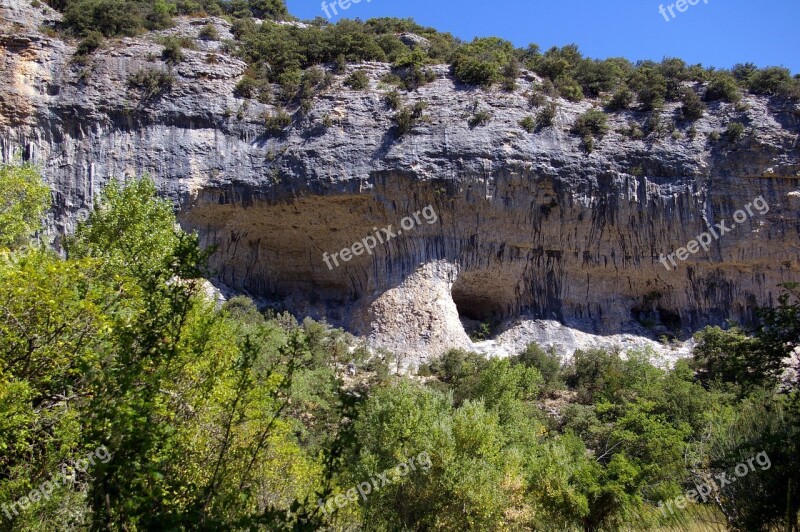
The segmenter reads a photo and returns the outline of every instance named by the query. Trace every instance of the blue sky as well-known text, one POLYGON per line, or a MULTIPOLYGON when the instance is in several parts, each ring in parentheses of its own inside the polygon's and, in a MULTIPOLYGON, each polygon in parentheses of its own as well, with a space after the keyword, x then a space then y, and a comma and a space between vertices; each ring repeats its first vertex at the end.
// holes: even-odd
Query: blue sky
MULTIPOLYGON (((679 57, 690 63, 727 68, 738 62, 753 62, 761 66, 785 66, 800 74, 800 0, 701 0, 681 13, 674 8, 675 18, 665 9, 676 0, 371 0, 363 0, 334 17, 333 22, 341 17, 365 19, 382 16, 411 17, 421 24, 450 32, 466 41, 478 36, 500 36, 522 47, 532 42, 546 49, 554 45, 578 44, 584 55, 597 58, 618 57, 659 60, 666 56, 679 57), (658 7, 663 4, 670 22, 666 22, 658 7)), ((321 6, 322 0, 286 0, 290 13, 303 19, 324 16, 321 6)))

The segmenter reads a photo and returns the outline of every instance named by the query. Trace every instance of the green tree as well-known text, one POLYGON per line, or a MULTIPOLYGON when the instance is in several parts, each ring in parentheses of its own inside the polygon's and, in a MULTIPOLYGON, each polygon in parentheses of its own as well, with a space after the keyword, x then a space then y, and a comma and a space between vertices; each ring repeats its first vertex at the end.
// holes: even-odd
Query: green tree
POLYGON ((695 334, 696 345, 693 354, 693 364, 700 380, 708 385, 715 382, 734 384, 745 388, 761 384, 765 377, 762 371, 755 367, 751 355, 756 349, 756 342, 741 329, 737 327, 725 330, 715 326, 706 328, 695 334))
POLYGON ((32 165, 0 165, 0 249, 4 248, 15 247, 26 242, 33 233, 41 227, 42 217, 49 207, 50 199, 50 190, 42 181, 38 171, 32 165))
POLYGON ((545 390, 551 392, 563 386, 562 369, 561 357, 557 354, 554 347, 547 351, 543 349, 535 343, 531 343, 524 351, 517 356, 514 360, 528 367, 536 368, 540 373, 544 382, 545 390))
POLYGON ((449 398, 437 392, 418 388, 412 384, 402 382, 375 391, 361 411, 355 428, 359 439, 358 453, 349 485, 364 481, 422 452, 428 452, 431 467, 413 473, 371 495, 363 502, 364 522, 374 529, 416 529, 427 528, 450 529, 465 526, 472 529, 494 529, 509 522, 503 513, 516 507, 522 481, 520 456, 507 447, 497 415, 487 411, 480 402, 467 402, 453 412, 449 398))
MULTIPOLYGON (((800 346, 800 283, 787 283, 783 285, 784 291, 778 298, 778 304, 775 308, 769 307, 760 309, 758 313, 761 323, 756 332, 757 350, 753 353, 757 366, 756 374, 774 382, 779 379, 783 368, 783 360, 791 358, 793 354, 800 346)), ((795 389, 800 389, 800 382, 794 382, 795 389)))
POLYGON ((86 422, 88 440, 103 442, 116 458, 96 471, 98 480, 90 494, 97 524, 136 522, 156 510, 140 488, 145 485, 159 486, 158 473, 151 458, 171 429, 167 420, 158 415, 163 408, 163 389, 174 379, 181 364, 181 346, 197 288, 196 280, 203 271, 204 254, 199 250, 196 238, 182 233, 176 227, 170 203, 156 199, 153 181, 142 179, 123 185, 114 181, 108 185, 87 221, 79 225, 74 236, 66 241, 67 256, 72 260, 91 258, 100 259, 103 269, 111 275, 130 279, 123 292, 127 296, 114 328, 113 342, 102 362, 103 373, 91 383, 92 397, 86 422))

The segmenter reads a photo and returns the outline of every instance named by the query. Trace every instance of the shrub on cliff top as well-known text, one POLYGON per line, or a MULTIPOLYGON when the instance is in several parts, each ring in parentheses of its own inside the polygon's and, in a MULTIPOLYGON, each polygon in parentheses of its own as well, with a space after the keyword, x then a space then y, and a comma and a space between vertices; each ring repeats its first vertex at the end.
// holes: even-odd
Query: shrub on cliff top
POLYGON ((594 149, 595 143, 595 139, 600 139, 605 135, 608 130, 607 119, 605 113, 598 109, 592 109, 580 116, 572 128, 572 132, 582 136, 582 147, 587 153, 591 153, 594 149))
POLYGON ((630 90, 624 88, 614 93, 614 94, 606 106, 606 109, 612 112, 618 111, 627 110, 633 102, 634 97, 630 90))
POLYGON ((738 102, 741 98, 740 90, 734 76, 726 72, 719 72, 713 76, 708 86, 705 96, 706 101, 713 101, 720 100, 733 103, 738 102))
POLYGON ((781 67, 770 67, 758 71, 752 74, 749 80, 748 86, 750 91, 755 94, 768 95, 772 96, 776 95, 794 98, 796 99, 800 93, 800 83, 797 79, 793 79, 789 70, 781 67))
POLYGON ((88 35, 92 31, 98 31, 107 37, 121 35, 132 36, 146 29, 162 29, 168 27, 171 23, 169 6, 161 2, 159 10, 152 2, 143 2, 108 0, 65 0, 64 5, 63 25, 73 33, 80 36, 88 35))
POLYGON ((488 87, 502 79, 501 73, 514 58, 515 50, 511 43, 502 39, 494 38, 477 38, 470 43, 461 47, 456 53, 451 65, 455 78, 463 83, 488 87))
POLYGON ((700 119, 703 115, 706 108, 701 99, 693 89, 685 88, 681 98, 683 103, 681 110, 681 115, 684 120, 692 120, 692 121, 700 119))
POLYGON ((217 0, 50 0, 50 5, 57 10, 64 12, 63 25, 72 34, 82 36, 93 30, 100 31, 106 36, 135 35, 145 30, 155 30, 169 28, 173 23, 172 17, 179 15, 206 14, 218 16, 225 14, 238 18, 283 19, 291 18, 286 7, 284 0, 237 0, 233 1, 217 0))

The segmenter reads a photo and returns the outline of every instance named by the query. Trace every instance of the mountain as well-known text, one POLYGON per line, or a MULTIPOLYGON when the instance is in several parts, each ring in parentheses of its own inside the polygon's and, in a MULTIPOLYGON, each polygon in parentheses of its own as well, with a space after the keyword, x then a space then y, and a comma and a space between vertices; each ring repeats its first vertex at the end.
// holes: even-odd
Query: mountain
MULTIPOLYGON (((220 17, 178 17, 171 28, 107 40, 94 54, 76 53, 79 42, 49 31, 63 16, 45 5, 34 8, 25 0, 1 0, 0 11, 0 152, 5 161, 17 156, 40 165, 57 198, 49 224, 56 236, 71 230, 109 179, 150 174, 163 195, 174 201, 183 228, 199 231, 203 244, 217 247, 212 259, 217 284, 260 297, 263 303, 340 325, 402 355, 413 365, 451 347, 473 347, 467 333, 483 324, 500 338, 478 347, 493 353, 511 352, 533 340, 575 347, 601 336, 620 335, 606 341, 648 342, 627 335, 686 339, 703 325, 752 320, 755 307, 774 304, 780 284, 797 278, 800 267, 800 107, 792 98, 745 93, 739 102, 709 101, 698 119, 688 119, 680 101, 668 101, 654 112, 635 108, 605 113, 601 123, 593 122, 609 95, 565 99, 562 93, 530 97, 548 80, 526 67, 513 74, 516 87, 483 88, 458 81, 447 64, 427 66, 425 83, 413 90, 398 90, 390 83, 393 64, 374 61, 317 67, 324 79, 302 106, 284 105, 275 98, 244 97, 253 67, 232 51, 233 25, 220 17), (731 229, 699 246, 689 243, 719 223, 731 229), (185 44, 175 59, 165 52, 170 37, 185 44)), ((395 36, 413 48, 431 46, 427 37, 407 32, 395 36)), ((687 80, 680 86, 704 95, 709 83, 687 80)), ((304 23, 263 20, 256 24, 304 27, 304 23)))

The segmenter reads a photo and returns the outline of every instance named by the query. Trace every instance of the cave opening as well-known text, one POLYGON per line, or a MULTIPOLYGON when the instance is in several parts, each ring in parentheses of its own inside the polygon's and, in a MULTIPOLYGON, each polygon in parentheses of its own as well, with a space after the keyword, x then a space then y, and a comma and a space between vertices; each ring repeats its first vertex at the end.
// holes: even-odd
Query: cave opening
POLYGON ((497 279, 493 278, 489 272, 467 272, 460 275, 452 287, 451 294, 463 326, 468 335, 477 340, 484 340, 500 331, 496 329, 504 316, 503 310, 504 306, 501 295, 502 291, 497 285, 497 279))

